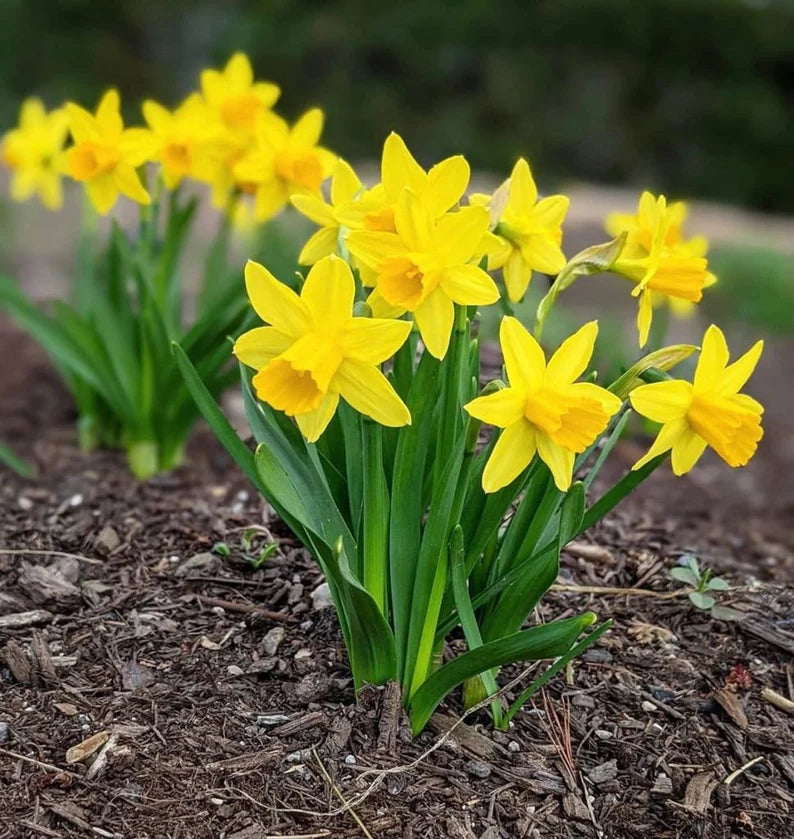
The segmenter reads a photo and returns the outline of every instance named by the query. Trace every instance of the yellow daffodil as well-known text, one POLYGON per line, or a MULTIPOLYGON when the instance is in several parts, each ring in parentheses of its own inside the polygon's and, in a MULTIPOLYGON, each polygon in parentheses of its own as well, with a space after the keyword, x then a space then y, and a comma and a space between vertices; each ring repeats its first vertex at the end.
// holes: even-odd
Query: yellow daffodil
POLYGON ((12 171, 11 186, 11 197, 16 201, 24 201, 36 194, 47 209, 54 210, 62 206, 62 192, 60 178, 62 166, 62 151, 68 132, 68 118, 65 109, 56 109, 48 113, 39 99, 30 97, 22 103, 18 126, 3 136, 0 155, 4 164, 12 171))
POLYGON ((243 52, 237 52, 230 59, 223 70, 207 69, 201 72, 201 91, 207 105, 219 114, 224 124, 230 131, 252 134, 256 128, 258 117, 268 111, 276 102, 280 94, 279 86, 269 82, 255 82, 251 62, 243 52))
POLYGON ((398 315, 407 311, 412 313, 428 351, 439 360, 445 356, 453 327, 454 305, 486 305, 498 301, 498 290, 489 275, 470 261, 489 224, 488 212, 480 207, 467 207, 434 220, 420 197, 409 188, 404 188, 399 197, 395 213, 396 233, 362 230, 349 232, 346 241, 349 251, 375 275, 376 288, 369 300, 374 312, 398 315))
POLYGON ((395 211, 399 197, 405 187, 409 188, 419 197, 431 219, 436 220, 458 204, 466 189, 470 176, 470 168, 465 158, 460 155, 453 156, 441 161, 426 172, 415 159, 400 136, 393 131, 384 142, 381 164, 381 183, 361 194, 357 200, 340 207, 337 214, 341 223, 352 230, 362 229, 376 231, 395 232, 395 211))
POLYGON ((301 214, 320 226, 320 230, 316 231, 305 244, 299 256, 299 263, 303 265, 311 265, 328 254, 337 253, 340 234, 343 225, 338 216, 337 211, 351 203, 362 190, 361 182, 352 167, 345 161, 340 158, 336 163, 331 182, 330 203, 324 201, 321 196, 297 193, 290 197, 290 201, 301 214))
POLYGON ((294 418, 309 443, 320 437, 335 413, 340 397, 360 413, 384 425, 395 427, 410 424, 410 413, 379 368, 407 339, 411 326, 407 321, 353 317, 355 283, 349 266, 337 257, 327 256, 316 263, 310 271, 299 295, 280 282, 260 264, 250 261, 246 264, 245 279, 249 298, 255 311, 268 325, 245 332, 235 343, 234 354, 245 364, 257 370, 252 382, 259 399, 294 418))
POLYGON ((172 112, 153 100, 144 101, 142 111, 152 136, 152 159, 161 162, 163 182, 170 189, 174 189, 184 177, 200 177, 202 160, 212 151, 207 146, 221 138, 221 127, 198 94, 193 94, 172 112))
POLYGON ((689 304, 701 301, 703 289, 715 280, 707 271, 707 260, 702 256, 704 240, 681 241, 681 226, 683 215, 680 204, 668 208, 664 195, 657 198, 646 192, 641 196, 636 217, 612 217, 610 224, 614 230, 622 223, 629 224, 626 244, 618 259, 612 267, 612 271, 631 280, 636 284, 632 294, 640 299, 637 322, 640 348, 646 344, 652 320, 653 304, 660 296, 689 304))
POLYGON ((489 253, 489 270, 502 268, 506 288, 511 301, 516 302, 522 299, 529 285, 533 270, 554 275, 561 271, 566 262, 561 246, 562 238, 562 223, 569 207, 568 196, 554 195, 538 200, 538 192, 528 164, 524 159, 519 159, 513 169, 510 179, 492 197, 472 196, 473 203, 482 203, 483 198, 488 202, 499 245, 489 253))
POLYGON ((637 469, 659 455, 672 450, 671 460, 674 474, 681 475, 692 469, 708 445, 731 467, 745 466, 752 457, 763 434, 761 425, 762 405, 749 396, 739 392, 754 371, 763 350, 763 342, 759 341, 734 363, 728 365, 729 351, 723 334, 719 328, 711 325, 704 336, 701 354, 692 383, 682 380, 672 380, 643 385, 632 391, 630 398, 634 410, 653 421, 664 424, 649 451, 632 468, 637 469))
POLYGON ((234 166, 235 179, 247 190, 256 193, 255 210, 259 221, 265 221, 276 215, 294 193, 319 196, 323 181, 333 172, 337 156, 318 144, 322 131, 324 119, 321 109, 313 109, 305 113, 291 129, 286 121, 272 113, 260 119, 257 129, 255 147, 234 166))
POLYGON ((469 414, 479 420, 503 429, 483 472, 482 485, 485 492, 494 492, 512 482, 529 464, 536 453, 549 468, 557 488, 564 492, 570 487, 576 454, 586 450, 606 428, 610 419, 621 407, 621 399, 593 383, 575 381, 586 369, 592 354, 598 330, 596 321, 586 324, 564 342, 547 363, 542 348, 516 318, 504 317, 500 329, 500 340, 509 386, 492 394, 476 398, 464 406, 469 414))
POLYGON ((153 149, 152 133, 142 128, 124 128, 120 112, 119 93, 111 88, 104 95, 94 115, 74 103, 67 104, 69 127, 75 145, 67 150, 67 170, 71 177, 84 183, 89 197, 98 213, 105 214, 113 207, 120 193, 141 204, 150 204, 150 198, 135 169, 150 159, 153 149))

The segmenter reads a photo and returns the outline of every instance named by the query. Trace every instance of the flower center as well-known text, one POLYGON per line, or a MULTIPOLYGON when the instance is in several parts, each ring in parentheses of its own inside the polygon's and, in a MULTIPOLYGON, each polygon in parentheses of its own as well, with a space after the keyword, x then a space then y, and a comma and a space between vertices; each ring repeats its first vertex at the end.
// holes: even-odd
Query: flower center
POLYGON ((275 172, 281 179, 314 192, 319 191, 323 180, 322 165, 317 155, 311 151, 298 151, 282 150, 275 156, 275 172))
POLYGON ((191 171, 192 157, 188 143, 170 142, 165 145, 162 153, 164 166, 172 173, 178 175, 186 175, 191 171))
POLYGON ((702 290, 707 280, 707 262, 704 258, 662 256, 647 285, 649 289, 659 292, 671 297, 675 297, 697 303, 702 297, 702 290))
POLYGON ((82 142, 70 149, 68 155, 68 166, 70 174, 75 180, 82 181, 89 180, 112 170, 118 162, 119 156, 117 149, 92 142, 82 142))
POLYGON ((391 305, 403 308, 409 311, 413 311, 425 300, 438 284, 437 274, 424 272, 410 259, 406 257, 387 257, 379 264, 377 286, 384 299, 391 305))
POLYGON ((570 451, 578 453, 584 451, 605 428, 609 420, 609 415, 597 400, 579 396, 572 392, 567 393, 547 388, 543 388, 528 395, 524 411, 525 416, 535 427, 544 432, 558 445, 570 451))
POLYGON ((745 465, 753 455, 763 434, 760 415, 740 405, 730 398, 712 394, 696 393, 686 416, 691 428, 732 467, 745 465))
POLYGON ((224 121, 230 128, 237 129, 254 130, 256 116, 261 107, 261 100, 252 92, 228 98, 221 107, 221 114, 224 121))

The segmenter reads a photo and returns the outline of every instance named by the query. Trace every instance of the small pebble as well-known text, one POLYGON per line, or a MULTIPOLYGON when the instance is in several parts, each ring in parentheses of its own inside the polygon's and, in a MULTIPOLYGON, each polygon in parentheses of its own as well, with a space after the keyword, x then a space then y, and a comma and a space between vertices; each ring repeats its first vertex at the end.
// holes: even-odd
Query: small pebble
POLYGON ((33 505, 33 501, 25 496, 20 496, 18 499, 18 506, 24 511, 28 511, 32 509, 33 505))
POLYGON ((466 772, 476 778, 484 779, 490 776, 492 769, 490 765, 481 761, 475 760, 470 760, 465 763, 463 767, 466 772))
POLYGON ((594 733, 596 737, 603 740, 612 739, 614 735, 610 731, 602 729, 596 729, 594 733))
POLYGON ((271 714, 267 715, 258 715, 256 721, 258 725, 266 727, 272 727, 286 723, 290 721, 290 717, 282 714, 271 714))
POLYGON ((520 745, 517 741, 511 740, 507 746, 508 750, 513 753, 518 753, 520 750, 520 745))
POLYGON ((304 763, 310 761, 312 758, 312 750, 308 748, 304 749, 298 750, 287 755, 285 759, 287 763, 293 764, 300 763, 304 763))
POLYGON ((264 637, 262 644, 264 649, 268 656, 272 656, 275 655, 279 647, 286 637, 286 630, 282 627, 278 626, 269 630, 264 637))
POLYGON ((234 677, 238 677, 243 675, 244 671, 239 666, 232 664, 227 667, 227 675, 234 677))
POLYGON ((315 610, 319 610, 333 605, 328 584, 324 582, 311 592, 312 608, 315 610))
POLYGON ((5 743, 8 739, 8 723, 4 722, 0 722, 0 743, 5 743))
POLYGON ((643 701, 641 704, 642 710, 649 713, 657 710, 656 706, 652 703, 648 701, 643 701))
POLYGON ((354 755, 350 754, 347 754, 344 759, 344 763, 349 765, 353 765, 357 763, 357 761, 354 755))

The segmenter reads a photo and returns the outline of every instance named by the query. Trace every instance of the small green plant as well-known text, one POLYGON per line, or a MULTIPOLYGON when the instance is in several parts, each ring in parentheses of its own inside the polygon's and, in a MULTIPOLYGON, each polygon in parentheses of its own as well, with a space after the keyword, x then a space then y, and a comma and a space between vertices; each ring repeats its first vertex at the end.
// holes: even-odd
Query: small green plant
POLYGON ((691 554, 683 554, 679 560, 679 564, 670 570, 670 576, 675 580, 692 587, 693 591, 688 592, 688 597, 693 606, 698 609, 709 613, 713 618, 723 620, 738 620, 744 617, 742 613, 718 603, 714 593, 726 591, 731 587, 725 579, 713 576, 711 569, 705 567, 701 569, 697 558, 691 554))
POLYGON ((22 477, 28 478, 36 476, 36 470, 34 466, 21 458, 12 451, 7 445, 0 441, 0 464, 1 464, 11 469, 22 477))
MULTIPOLYGON (((259 570, 267 561, 279 548, 279 542, 268 537, 263 544, 262 531, 258 528, 250 528, 245 530, 240 538, 239 552, 243 559, 250 564, 253 570, 259 570)), ((232 556, 233 551, 227 542, 222 541, 216 543, 213 547, 213 552, 222 557, 228 557, 232 556)))

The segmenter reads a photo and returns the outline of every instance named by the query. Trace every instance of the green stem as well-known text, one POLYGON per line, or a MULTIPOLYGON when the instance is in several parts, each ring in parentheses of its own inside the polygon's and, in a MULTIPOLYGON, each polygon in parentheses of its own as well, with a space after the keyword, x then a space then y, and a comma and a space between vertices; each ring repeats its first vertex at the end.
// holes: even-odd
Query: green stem
POLYGON ((389 502, 383 463, 382 427, 370 419, 363 419, 363 460, 364 482, 363 513, 363 565, 364 585, 377 604, 382 614, 386 615, 387 589, 389 512, 389 502))
POLYGON ((463 364, 468 371, 467 357, 469 344, 467 311, 465 307, 456 304, 453 330, 447 355, 442 364, 443 374, 441 415, 438 431, 434 472, 434 483, 437 482, 454 450, 457 438, 463 427, 463 411, 461 402, 462 370, 463 364))

